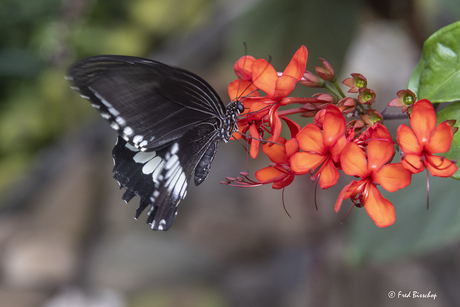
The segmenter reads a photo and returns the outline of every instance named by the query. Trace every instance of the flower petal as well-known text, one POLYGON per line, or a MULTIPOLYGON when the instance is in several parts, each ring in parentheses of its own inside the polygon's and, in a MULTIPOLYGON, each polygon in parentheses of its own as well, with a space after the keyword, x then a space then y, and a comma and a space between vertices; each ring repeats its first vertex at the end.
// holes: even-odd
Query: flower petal
POLYGON ((452 128, 447 122, 443 122, 436 127, 431 137, 430 142, 426 144, 425 148, 430 154, 437 153, 443 153, 448 151, 451 145, 453 139, 453 135, 452 128))
POLYGON ((367 177, 369 173, 367 165, 367 161, 365 153, 361 150, 359 146, 351 142, 346 145, 340 156, 341 167, 345 174, 353 176, 357 176, 363 178, 367 177))
POLYGON ((281 189, 291 184, 295 178, 295 175, 291 174, 290 174, 285 177, 284 177, 280 180, 275 181, 272 186, 273 189, 281 189))
POLYGON ((425 166, 430 170, 431 175, 441 177, 449 177, 453 175, 457 170, 458 169, 456 165, 451 161, 443 157, 441 157, 436 155, 432 155, 427 157, 426 158, 425 166))
POLYGON ((297 152, 292 155, 290 159, 291 169, 295 172, 300 174, 304 174, 310 172, 310 170, 315 169, 323 163, 325 159, 325 157, 321 155, 315 154, 308 152, 297 152))
POLYGON ((307 60, 308 58, 308 51, 306 47, 305 46, 301 46, 296 52, 292 58, 290 62, 286 68, 283 73, 283 76, 287 76, 286 75, 294 77, 298 82, 302 77, 305 72, 307 60))
POLYGON ((259 94, 257 90, 257 87, 250 81, 238 79, 232 82, 231 82, 229 86, 228 87, 228 93, 231 101, 242 98, 243 97, 259 97, 259 94))
POLYGON ((271 129, 272 136, 270 137, 271 141, 276 142, 279 137, 281 133, 282 125, 281 121, 278 115, 278 106, 274 106, 270 108, 269 115, 269 122, 271 129))
POLYGON ((332 148, 340 137, 344 135, 346 128, 346 122, 344 117, 342 113, 339 108, 333 105, 326 106, 327 107, 323 123, 324 142, 327 147, 332 148))
POLYGON ((255 176, 258 181, 262 183, 268 183, 273 182, 276 180, 281 180, 282 177, 286 176, 286 173, 281 171, 274 167, 269 166, 260 170, 255 173, 255 176))
POLYGON ((331 187, 336 184, 339 178, 339 173, 337 169, 331 159, 330 158, 322 168, 321 173, 319 180, 320 187, 323 189, 326 189, 331 187))
POLYGON ((368 142, 367 152, 368 158, 368 165, 369 169, 378 170, 392 158, 394 151, 394 147, 392 141, 386 140, 374 140, 368 142))
POLYGON ((355 186, 357 182, 358 181, 352 181, 352 182, 344 187, 340 193, 338 197, 334 207, 334 211, 337 213, 340 209, 342 203, 344 199, 350 198, 354 190, 353 186, 355 186))
POLYGON ((373 220, 378 227, 385 227, 389 226, 393 224, 395 220, 395 212, 394 207, 391 202, 384 198, 374 184, 369 184, 368 189, 368 196, 366 200, 365 205, 366 210, 369 215, 373 220))
POLYGON ((420 154, 423 148, 418 141, 417 137, 416 136, 412 130, 407 126, 403 124, 402 124, 398 127, 397 132, 397 139, 398 143, 401 148, 402 151, 407 154, 420 154))
POLYGON ((285 146, 282 146, 286 143, 286 139, 282 138, 279 138, 276 142, 281 144, 265 143, 262 147, 262 151, 269 157, 272 162, 280 164, 283 163, 287 163, 288 161, 285 150, 285 146))
POLYGON ((292 120, 284 116, 280 116, 281 119, 284 120, 288 127, 290 131, 291 137, 291 138, 295 138, 295 137, 298 133, 300 131, 300 127, 299 124, 292 120))
POLYGON ((284 97, 287 97, 294 89, 298 81, 294 78, 295 77, 282 75, 278 79, 276 83, 275 90, 272 94, 271 96, 275 101, 279 100, 284 97))
MULTIPOLYGON (((258 100, 248 99, 244 102, 249 101, 247 100, 253 101, 250 105, 249 109, 247 113, 247 120, 250 121, 257 121, 261 120, 264 116, 268 114, 269 110, 270 109, 266 106, 268 105, 262 101, 258 100)), ((246 107, 246 103, 242 103, 245 105, 246 107)))
POLYGON ((265 92, 269 97, 273 96, 278 78, 278 74, 272 65, 264 59, 259 59, 254 61, 252 65, 252 76, 254 85, 258 88, 265 92))
POLYGON ((310 123, 300 130, 296 137, 296 138, 299 143, 299 145, 302 150, 314 153, 323 154, 327 151, 325 150, 323 135, 320 129, 315 125, 310 123))
POLYGON ((294 153, 299 152, 299 146, 298 141, 294 138, 292 138, 287 141, 286 140, 285 147, 286 155, 288 158, 292 156, 294 153))
POLYGON ((258 131, 257 127, 255 124, 251 124, 250 127, 250 135, 252 136, 251 143, 250 151, 250 155, 254 160, 257 156, 259 151, 260 143, 260 135, 258 131))
POLYGON ((418 101, 414 104, 412 114, 410 120, 411 126, 418 139, 420 144, 424 145, 422 144, 429 142, 432 132, 436 125, 436 115, 433 107, 430 101, 423 99, 418 101))
POLYGON ((369 127, 369 134, 370 140, 378 140, 382 141, 386 140, 392 142, 392 138, 391 135, 388 130, 385 126, 379 123, 375 123, 370 129, 369 127))
POLYGON ((394 192, 400 189, 407 187, 411 181, 411 177, 412 173, 404 168, 404 166, 400 163, 394 163, 383 166, 378 172, 374 172, 373 181, 379 184, 386 190, 390 192, 394 192))
POLYGON ((331 156, 334 162, 338 163, 340 160, 340 156, 343 150, 348 143, 348 141, 345 135, 342 135, 337 141, 330 151, 331 152, 331 156))
POLYGON ((416 174, 424 170, 424 164, 422 161, 422 157, 418 154, 406 154, 402 157, 401 158, 401 162, 404 167, 405 168, 411 172, 411 173, 416 174))
POLYGON ((234 64, 234 71, 238 78, 244 80, 251 80, 252 78, 252 70, 251 68, 252 64, 255 60, 254 56, 247 55, 242 57, 234 64))
POLYGON ((399 97, 397 98, 395 98, 388 103, 388 106, 395 107, 402 107, 406 105, 403 103, 401 98, 399 97))

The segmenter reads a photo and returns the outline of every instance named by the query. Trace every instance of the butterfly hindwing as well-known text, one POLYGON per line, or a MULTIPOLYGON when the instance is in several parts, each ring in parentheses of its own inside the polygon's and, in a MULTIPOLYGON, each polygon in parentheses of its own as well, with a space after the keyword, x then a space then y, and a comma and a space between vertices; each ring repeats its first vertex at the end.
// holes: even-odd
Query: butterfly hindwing
POLYGON ((211 147, 214 156, 219 141, 215 132, 215 125, 207 122, 199 125, 189 131, 181 138, 161 149, 153 152, 142 151, 126 142, 123 138, 119 137, 113 152, 114 166, 114 177, 126 191, 122 198, 127 202, 135 195, 140 196, 140 204, 136 212, 136 219, 143 210, 150 206, 147 221, 154 230, 167 230, 173 223, 179 202, 186 196, 188 184, 199 161, 205 157, 205 152, 211 147))

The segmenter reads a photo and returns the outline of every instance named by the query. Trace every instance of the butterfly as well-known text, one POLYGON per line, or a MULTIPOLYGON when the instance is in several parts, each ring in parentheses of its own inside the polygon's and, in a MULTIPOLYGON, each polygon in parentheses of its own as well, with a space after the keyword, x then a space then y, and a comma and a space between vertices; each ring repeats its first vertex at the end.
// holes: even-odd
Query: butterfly
POLYGON ((168 230, 175 219, 179 202, 185 198, 189 181, 194 173, 194 185, 198 185, 206 179, 220 142, 227 142, 237 128, 237 117, 245 109, 239 100, 232 101, 225 107, 215 90, 204 80, 191 72, 148 59, 128 56, 100 55, 77 61, 70 69, 67 78, 71 83, 71 87, 80 92, 81 96, 90 102, 118 133, 118 138, 112 153, 114 164, 114 177, 125 191, 122 198, 127 204, 135 195, 140 196, 140 202, 135 214, 136 219, 149 206, 147 222, 153 230, 168 230))

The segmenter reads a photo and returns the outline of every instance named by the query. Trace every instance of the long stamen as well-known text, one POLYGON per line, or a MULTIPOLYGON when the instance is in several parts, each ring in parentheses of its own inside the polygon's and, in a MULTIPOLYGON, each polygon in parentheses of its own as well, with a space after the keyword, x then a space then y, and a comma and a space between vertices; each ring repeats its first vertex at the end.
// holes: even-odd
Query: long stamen
POLYGON ((427 168, 426 172, 427 186, 427 211, 429 208, 429 189, 430 185, 429 180, 429 173, 427 168))
POLYGON ((351 212, 351 210, 355 207, 355 203, 357 200, 354 201, 352 205, 343 218, 340 223, 341 224, 343 224, 351 212))
POLYGON ((318 211, 317 198, 317 190, 320 174, 316 178, 314 193, 314 200, 316 211, 318 211))
POLYGON ((283 207, 287 215, 291 218, 292 218, 288 211, 287 210, 286 206, 285 205, 285 200, 284 198, 285 186, 282 190, 282 199, 283 207))

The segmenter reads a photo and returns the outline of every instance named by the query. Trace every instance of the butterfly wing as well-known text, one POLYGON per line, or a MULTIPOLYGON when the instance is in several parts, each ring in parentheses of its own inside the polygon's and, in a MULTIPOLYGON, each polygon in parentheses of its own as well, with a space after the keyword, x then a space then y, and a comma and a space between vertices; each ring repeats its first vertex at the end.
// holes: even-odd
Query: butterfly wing
POLYGON ((204 80, 192 73, 151 60, 141 58, 124 56, 95 56, 77 62, 70 70, 70 79, 76 89, 80 91, 82 97, 90 100, 92 104, 120 135, 132 145, 143 150, 155 150, 164 146, 183 135, 198 123, 207 120, 212 117, 222 118, 226 112, 222 102, 217 94, 204 80))
POLYGON ((126 191, 123 196, 123 200, 127 202, 136 195, 141 196, 140 204, 136 211, 136 219, 149 206, 147 223, 151 224, 151 228, 155 230, 167 230, 173 223, 179 202, 186 196, 188 183, 197 165, 207 151, 211 148, 214 156, 219 140, 215 124, 207 121, 198 125, 189 131, 182 137, 168 146, 156 151, 150 152, 142 151, 126 142, 123 138, 119 137, 116 145, 113 150, 114 168, 114 177, 126 191))
POLYGON ((209 171, 210 163, 217 150, 217 144, 221 140, 225 116, 225 109, 220 99, 213 89, 201 78, 185 70, 170 67, 158 62, 141 58, 121 56, 96 56, 77 62, 70 70, 69 78, 75 89, 79 90, 82 97, 88 99, 92 104, 119 134, 117 143, 113 150, 114 168, 114 177, 125 190, 123 199, 127 202, 137 194, 140 198, 140 204, 136 212, 136 218, 150 205, 148 221, 154 230, 167 230, 173 222, 177 211, 177 205, 186 195, 188 183, 195 169, 195 183, 199 184, 205 179, 209 171))

